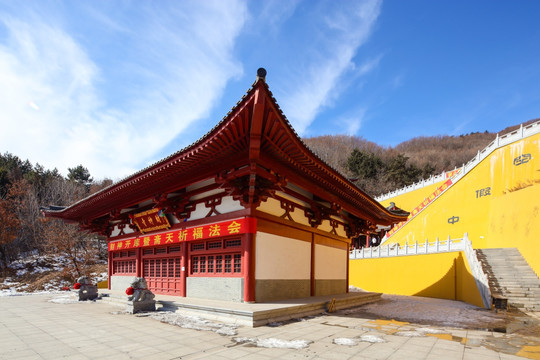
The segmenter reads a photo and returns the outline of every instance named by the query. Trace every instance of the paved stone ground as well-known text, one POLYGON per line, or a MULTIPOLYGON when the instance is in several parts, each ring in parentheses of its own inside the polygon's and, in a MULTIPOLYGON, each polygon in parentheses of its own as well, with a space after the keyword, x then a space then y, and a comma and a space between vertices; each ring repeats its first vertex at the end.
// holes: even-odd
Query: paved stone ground
MULTIPOLYGON (((415 325, 404 322, 351 317, 339 313, 319 316, 298 321, 255 328, 241 327, 228 329, 224 332, 217 327, 208 326, 206 330, 189 329, 155 320, 150 316, 139 316, 124 314, 118 307, 98 302, 62 303, 49 302, 60 295, 42 295, 0 297, 0 359, 179 359, 414 359, 475 359, 540 359, 540 343, 519 335, 511 336, 495 332, 415 325)), ((164 319, 173 319, 177 315, 159 312, 164 319)), ((193 327, 193 322, 187 321, 182 326, 193 327)))

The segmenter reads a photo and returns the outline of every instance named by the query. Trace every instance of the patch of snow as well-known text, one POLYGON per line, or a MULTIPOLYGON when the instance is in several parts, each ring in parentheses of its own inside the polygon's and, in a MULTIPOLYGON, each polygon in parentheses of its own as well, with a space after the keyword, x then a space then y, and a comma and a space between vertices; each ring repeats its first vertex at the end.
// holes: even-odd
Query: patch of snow
POLYGON ((233 338, 234 341, 240 344, 250 344, 254 345, 258 347, 269 348, 297 349, 307 348, 313 341, 305 340, 293 340, 291 341, 274 338, 259 339, 257 338, 247 338, 244 337, 240 338, 233 338))
POLYGON ((0 291, 0 297, 7 296, 13 296, 22 295, 16 292, 18 291, 13 287, 10 288, 1 290, 0 291))
POLYGON ((502 321, 500 315, 479 307, 459 301, 443 299, 411 296, 391 295, 384 294, 381 301, 376 302, 363 305, 354 309, 343 310, 343 314, 356 314, 361 317, 363 313, 382 319, 393 319, 420 324, 427 324, 439 326, 462 327, 471 327, 476 328, 482 323, 492 323, 498 321, 502 321))
POLYGON ((79 303, 78 299, 71 295, 65 295, 63 296, 57 297, 50 300, 48 301, 52 303, 63 304, 72 304, 79 303))
POLYGON ((367 292, 363 289, 359 288, 352 285, 349 285, 349 292, 367 292))
POLYGON ((396 332, 392 335, 407 337, 421 337, 425 336, 425 334, 420 332, 414 331, 399 331, 397 332, 396 332))
POLYGON ((28 273, 28 270, 26 268, 22 268, 22 269, 17 270, 16 275, 19 276, 23 276, 28 273))
POLYGON ((358 344, 360 342, 356 339, 348 338, 337 338, 333 340, 333 342, 334 344, 346 346, 354 346, 358 344))
POLYGON ((425 328, 420 328, 416 329, 416 331, 427 334, 427 333, 432 334, 439 334, 448 333, 446 332, 441 330, 429 328, 427 328, 423 327, 425 328))
POLYGON ((360 341, 364 342, 375 343, 383 343, 387 341, 380 336, 376 335, 366 334, 368 335, 363 335, 360 337, 360 341))
POLYGON ((408 331, 399 331, 395 333, 394 334, 394 335, 407 337, 422 337, 427 335, 425 334, 440 334, 449 333, 444 331, 430 328, 422 327, 423 328, 418 328, 414 330, 408 331))
POLYGON ((156 313, 151 315, 152 318, 159 321, 184 328, 203 331, 212 331, 218 334, 228 336, 233 336, 237 334, 237 326, 228 324, 216 323, 194 316, 187 316, 174 313, 156 313))

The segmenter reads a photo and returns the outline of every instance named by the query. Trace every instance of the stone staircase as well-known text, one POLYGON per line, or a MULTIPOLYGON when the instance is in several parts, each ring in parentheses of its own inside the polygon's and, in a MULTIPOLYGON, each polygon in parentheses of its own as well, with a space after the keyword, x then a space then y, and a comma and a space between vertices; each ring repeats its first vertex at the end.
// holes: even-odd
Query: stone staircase
POLYGON ((521 254, 517 248, 496 248, 492 249, 476 249, 478 259, 481 263, 484 271, 488 278, 490 290, 495 303, 500 303, 500 299, 505 299, 509 308, 515 308, 525 311, 540 311, 540 280, 521 254))

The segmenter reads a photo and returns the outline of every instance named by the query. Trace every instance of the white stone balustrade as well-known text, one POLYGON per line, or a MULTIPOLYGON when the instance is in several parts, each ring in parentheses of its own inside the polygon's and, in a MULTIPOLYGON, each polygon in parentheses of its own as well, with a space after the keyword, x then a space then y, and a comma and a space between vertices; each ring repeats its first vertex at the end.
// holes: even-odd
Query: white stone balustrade
POLYGON ((374 258, 400 256, 415 255, 436 253, 458 251, 464 251, 465 248, 464 239, 449 239, 441 240, 438 239, 434 242, 430 242, 426 241, 422 242, 407 243, 401 246, 398 244, 388 244, 375 247, 371 247, 360 249, 355 249, 350 251, 350 259, 355 259, 374 258))
MULTIPOLYGON (((471 170, 496 149, 535 134, 540 133, 540 121, 525 126, 521 125, 520 128, 501 136, 497 135, 495 139, 485 148, 477 153, 477 155, 462 167, 460 171, 453 177, 455 183, 471 170)), ((388 193, 375 198, 376 200, 380 202, 429 185, 442 181, 446 178, 446 171, 440 174, 418 182, 397 190, 388 193)))

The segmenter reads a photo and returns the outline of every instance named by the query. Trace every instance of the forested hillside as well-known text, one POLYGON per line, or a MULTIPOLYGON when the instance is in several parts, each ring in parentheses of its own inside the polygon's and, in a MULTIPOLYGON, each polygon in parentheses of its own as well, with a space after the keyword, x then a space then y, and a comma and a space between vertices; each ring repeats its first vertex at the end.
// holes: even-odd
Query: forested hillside
MULTIPOLYGON (((322 159, 338 171, 350 179, 358 186, 372 196, 377 196, 408 185, 433 175, 459 167, 471 160, 476 154, 494 140, 497 134, 486 132, 480 133, 471 133, 466 135, 450 136, 417 137, 404 142, 394 147, 383 147, 359 137, 347 136, 322 136, 302 139, 306 144, 322 159)), ((519 124, 499 131, 501 135, 517 129, 519 124)), ((523 124, 525 125, 540 120, 534 119, 523 124)))
POLYGON ((40 212, 40 206, 52 204, 62 206, 69 205, 110 184, 111 180, 94 181, 86 168, 81 165, 69 169, 67 178, 62 177, 57 169, 49 170, 38 164, 33 165, 27 160, 23 160, 12 154, 6 152, 0 156, 0 275, 5 274, 9 263, 17 258, 22 254, 62 254, 69 262, 68 270, 74 276, 79 276, 84 273, 85 266, 91 265, 98 259, 106 254, 104 239, 94 235, 89 235, 79 231, 78 226, 65 223, 55 219, 43 218, 40 212))

